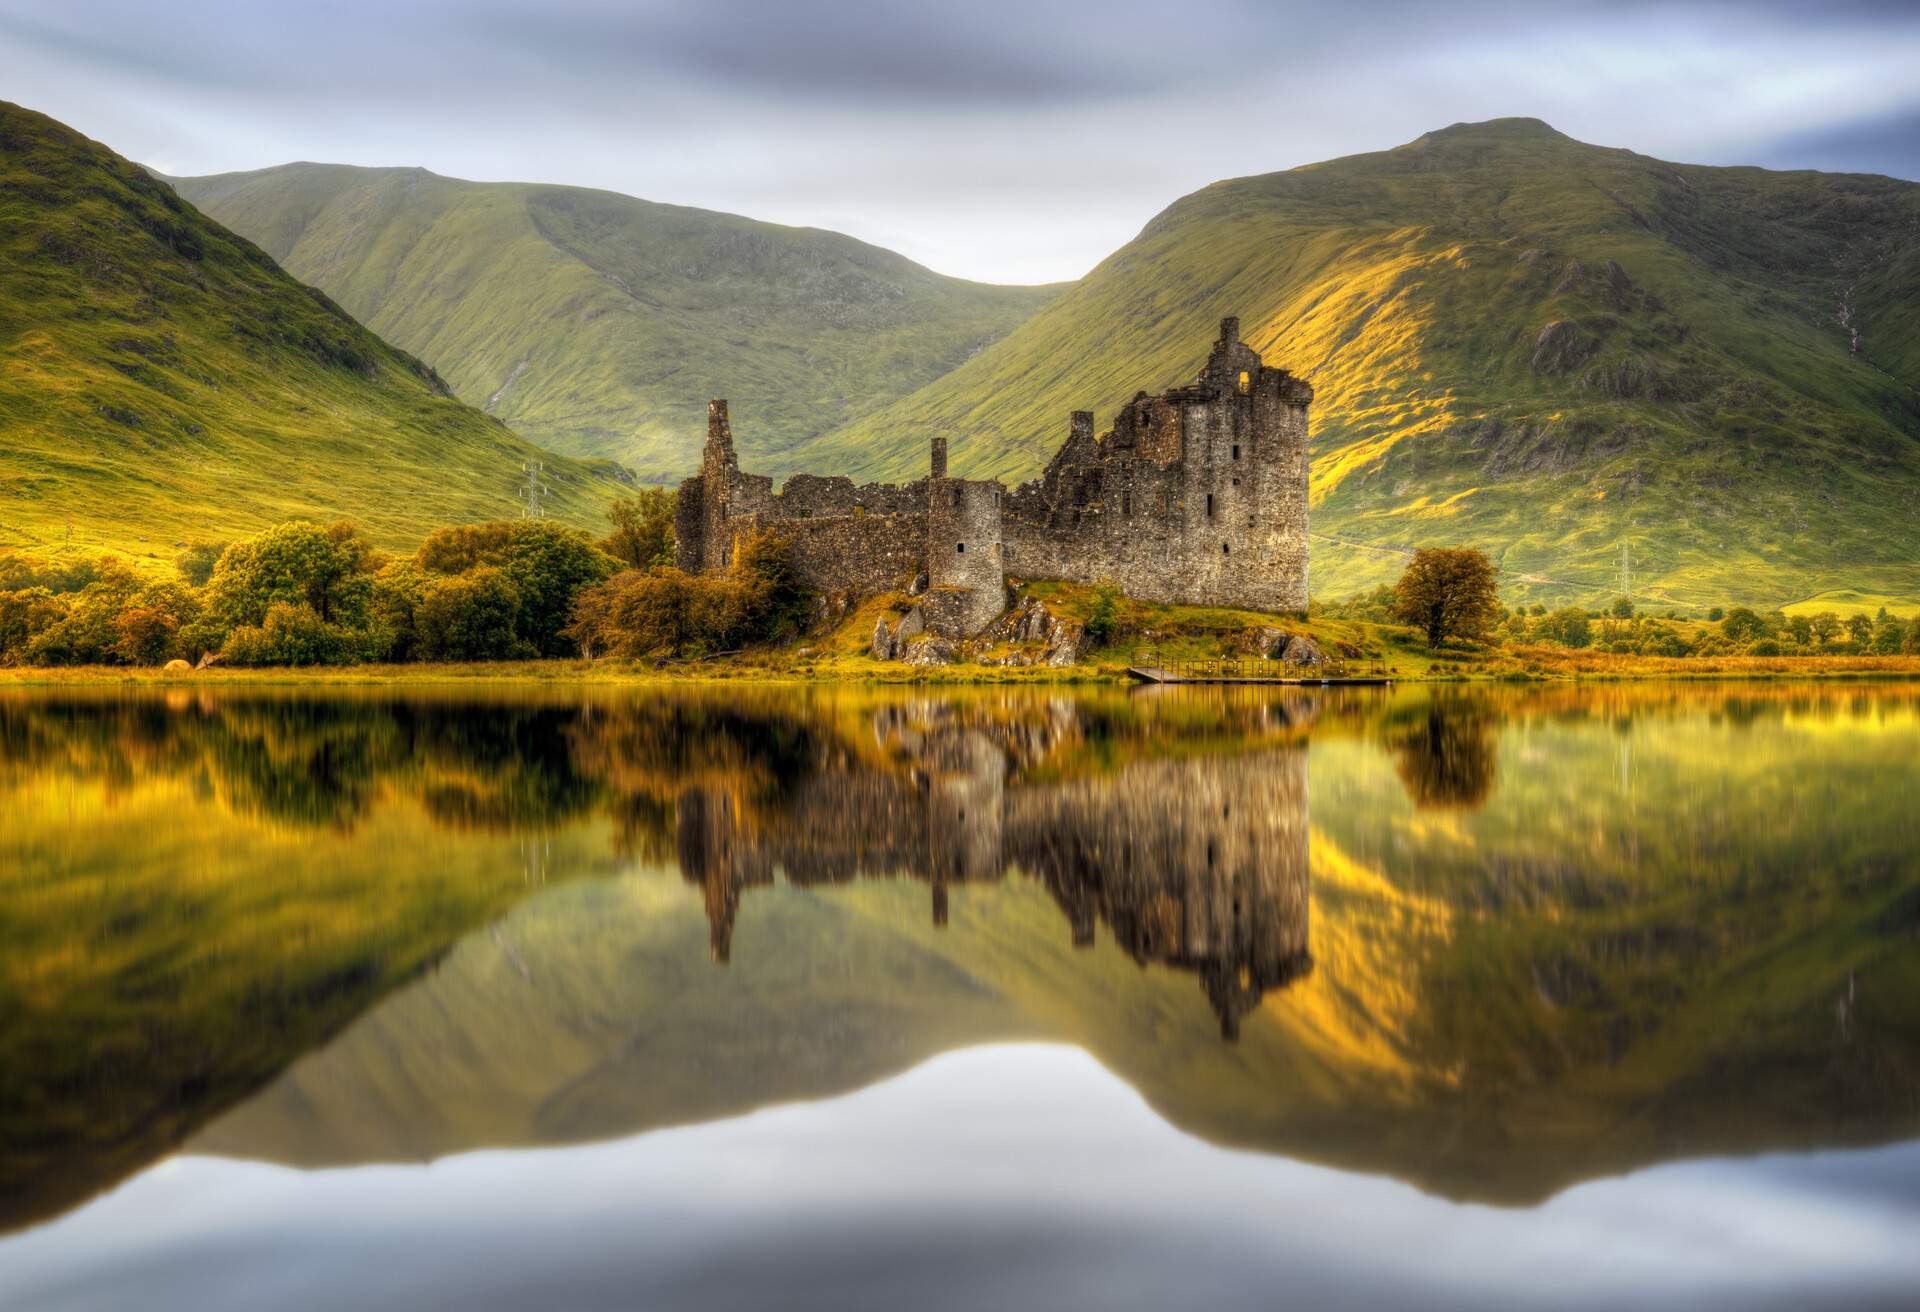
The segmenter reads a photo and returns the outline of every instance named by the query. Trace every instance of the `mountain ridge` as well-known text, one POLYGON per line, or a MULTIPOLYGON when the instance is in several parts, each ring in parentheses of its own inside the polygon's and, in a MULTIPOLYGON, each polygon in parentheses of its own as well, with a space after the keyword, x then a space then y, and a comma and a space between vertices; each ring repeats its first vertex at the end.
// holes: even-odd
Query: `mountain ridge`
POLYGON ((435 370, 370 333, 326 295, 287 276, 265 251, 206 218, 137 166, 42 114, 0 102, 0 244, 10 273, 0 292, 0 341, 7 345, 0 380, 0 502, 8 509, 0 547, 103 549, 171 561, 171 539, 219 540, 289 518, 353 518, 384 543, 409 546, 438 524, 515 514, 515 489, 529 461, 545 462, 553 512, 589 524, 620 485, 615 470, 548 456, 501 424, 455 401, 435 370))
POLYGON ((759 459, 894 399, 962 362, 1057 294, 1058 287, 1000 287, 941 276, 894 252, 827 229, 791 226, 590 188, 522 182, 471 182, 416 168, 293 163, 262 170, 170 180, 184 198, 258 241, 296 276, 324 288, 369 327, 439 364, 458 394, 547 446, 577 455, 617 457, 647 477, 670 480, 697 464, 707 398, 724 394, 756 421, 742 446, 759 459))

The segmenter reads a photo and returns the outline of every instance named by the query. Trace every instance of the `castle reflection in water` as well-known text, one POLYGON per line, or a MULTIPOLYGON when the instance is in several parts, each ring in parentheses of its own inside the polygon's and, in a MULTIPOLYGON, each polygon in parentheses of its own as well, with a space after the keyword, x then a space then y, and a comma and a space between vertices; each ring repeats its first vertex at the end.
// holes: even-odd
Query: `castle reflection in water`
POLYGON ((945 925, 955 885, 1001 880, 1014 870, 1042 883, 1067 919, 1075 946, 1092 946, 1100 926, 1136 961, 1196 973, 1228 1039, 1264 997, 1310 972, 1308 893, 1308 772, 1304 745, 1289 741, 1235 756, 1166 756, 1132 761, 1116 772, 1072 773, 1051 767, 1079 735, 1066 712, 1053 722, 1005 724, 923 703, 879 706, 872 713, 873 739, 882 763, 844 749, 804 771, 776 801, 744 804, 738 791, 723 784, 690 786, 676 801, 678 865, 703 892, 714 960, 726 963, 746 890, 772 884, 778 875, 803 888, 867 877, 909 877, 929 884, 932 921, 945 925))

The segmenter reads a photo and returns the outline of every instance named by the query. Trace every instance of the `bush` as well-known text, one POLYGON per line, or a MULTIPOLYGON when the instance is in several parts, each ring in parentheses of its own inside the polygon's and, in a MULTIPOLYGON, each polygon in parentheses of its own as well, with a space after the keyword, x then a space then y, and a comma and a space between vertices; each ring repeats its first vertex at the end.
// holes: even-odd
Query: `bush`
POLYGON ((1109 646, 1118 634, 1118 591, 1111 583, 1101 583, 1096 590, 1095 598, 1084 627, 1084 633, 1091 646, 1103 648, 1109 646))
POLYGON ((1533 626, 1533 636, 1537 640, 1550 642, 1573 649, 1586 648, 1591 640, 1591 625, 1587 611, 1577 607, 1562 607, 1539 619, 1533 626))
POLYGON ((1781 644, 1774 638, 1763 638, 1750 643, 1746 650, 1749 655, 1767 657, 1776 657, 1782 654, 1781 644))
POLYGON ((260 625, 240 625, 229 634, 222 648, 223 659, 232 664, 247 666, 283 665, 296 666, 351 663, 363 657, 363 638, 340 625, 329 623, 305 603, 275 602, 267 610, 260 625))
POLYGON ((535 650, 518 634, 516 625, 523 601, 503 570, 490 566, 481 566, 456 576, 430 580, 414 612, 414 638, 417 657, 427 660, 477 661, 511 659, 533 655, 535 650))
POLYGON ((1769 635, 1769 625, 1759 614, 1747 607, 1734 607, 1719 621, 1721 634, 1729 641, 1736 643, 1749 642, 1769 635))
POLYGON ((0 663, 14 664, 27 662, 29 648, 40 635, 64 620, 68 613, 67 603, 43 585, 18 590, 0 591, 0 663))
POLYGON ((642 571, 674 564, 676 494, 667 488, 646 488, 615 502, 607 511, 613 530, 600 547, 628 568, 642 571))
POLYGON ((416 556, 418 567, 429 574, 460 576, 484 567, 497 568, 514 590, 518 605, 514 627, 518 639, 538 655, 570 655, 573 646, 565 633, 580 591, 612 577, 619 563, 596 546, 582 533, 547 520, 524 519, 438 529, 425 540, 416 556))
POLYGON ((580 593, 567 634, 587 656, 612 655, 626 657, 695 656, 730 650, 755 642, 788 638, 804 631, 810 596, 794 579, 788 542, 768 531, 741 541, 727 576, 691 575, 672 567, 623 572, 580 593))

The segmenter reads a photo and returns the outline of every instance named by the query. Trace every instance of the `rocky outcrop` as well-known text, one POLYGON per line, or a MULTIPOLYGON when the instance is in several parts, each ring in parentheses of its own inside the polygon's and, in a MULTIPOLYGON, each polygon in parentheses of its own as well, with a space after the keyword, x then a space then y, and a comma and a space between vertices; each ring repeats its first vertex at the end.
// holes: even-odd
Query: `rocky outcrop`
POLYGON ((928 637, 924 608, 916 604, 890 626, 885 616, 877 620, 869 648, 875 660, 897 660, 916 665, 941 665, 964 659, 1000 666, 1044 665, 1057 668, 1075 665, 1085 655, 1088 645, 1084 625, 1057 617, 1038 598, 1028 597, 1016 603, 972 640, 955 640, 928 637))
POLYGON ((1570 373, 1588 360, 1599 348, 1599 342, 1568 321, 1558 320, 1546 324, 1536 338, 1531 363, 1536 371, 1555 375, 1570 373))

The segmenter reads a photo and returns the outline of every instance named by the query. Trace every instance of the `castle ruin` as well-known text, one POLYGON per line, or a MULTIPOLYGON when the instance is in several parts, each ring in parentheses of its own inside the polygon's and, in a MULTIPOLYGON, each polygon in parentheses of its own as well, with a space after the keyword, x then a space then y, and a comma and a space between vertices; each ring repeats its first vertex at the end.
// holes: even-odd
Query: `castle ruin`
POLYGON ((1039 477, 1008 491, 1000 482, 949 477, 945 437, 932 438, 929 476, 909 484, 854 484, 850 478, 796 474, 775 494, 771 477, 740 472, 725 400, 711 401, 702 468, 678 492, 676 564, 688 572, 722 572, 741 535, 772 527, 789 540, 798 581, 824 596, 853 598, 903 586, 924 574, 927 590, 921 600, 927 631, 955 639, 977 634, 1008 608, 1006 577, 1113 583, 1139 600, 1303 613, 1307 608, 1307 442, 1312 386, 1284 369, 1270 367, 1239 338, 1238 319, 1226 318, 1197 381, 1152 397, 1141 391, 1120 410, 1109 433, 1095 438, 1091 411, 1073 412, 1067 439, 1039 477))

